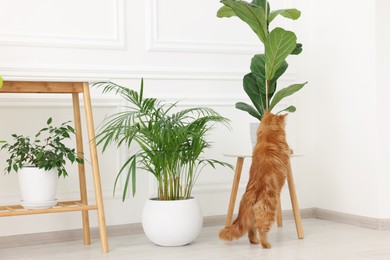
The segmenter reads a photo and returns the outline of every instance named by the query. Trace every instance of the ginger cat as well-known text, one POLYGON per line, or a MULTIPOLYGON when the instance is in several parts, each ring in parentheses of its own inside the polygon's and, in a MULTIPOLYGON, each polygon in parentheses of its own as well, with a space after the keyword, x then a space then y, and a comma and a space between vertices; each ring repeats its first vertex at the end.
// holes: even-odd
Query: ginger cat
POLYGON ((250 175, 246 190, 241 200, 238 215, 233 224, 221 230, 218 236, 223 240, 231 241, 239 238, 247 232, 250 243, 255 244, 260 244, 264 248, 272 248, 267 237, 272 225, 275 221, 277 208, 281 190, 286 178, 289 162, 289 157, 291 152, 286 141, 285 128, 285 119, 286 115, 275 115, 267 111, 263 117, 260 125, 257 131, 257 142, 253 152, 252 163, 250 169, 250 175), (257 237, 258 230, 260 242, 257 237))

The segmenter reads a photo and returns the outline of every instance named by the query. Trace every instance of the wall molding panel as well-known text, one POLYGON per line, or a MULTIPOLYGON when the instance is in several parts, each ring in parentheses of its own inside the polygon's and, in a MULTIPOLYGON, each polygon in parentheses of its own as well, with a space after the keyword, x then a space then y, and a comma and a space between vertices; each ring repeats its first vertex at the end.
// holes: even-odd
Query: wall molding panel
POLYGON ((118 79, 139 79, 143 78, 147 79, 164 80, 166 79, 179 80, 183 79, 188 80, 217 80, 240 81, 247 72, 243 71, 221 70, 206 70, 195 67, 190 68, 174 67, 129 67, 125 66, 115 67, 95 67, 91 66, 85 67, 59 67, 55 68, 51 67, 23 67, 16 65, 11 65, 9 66, 0 66, 0 72, 5 80, 64 80, 95 81, 118 79))
MULTIPOLYGON (((0 73, 5 80, 28 80, 53 81, 57 80, 62 81, 66 80, 96 82, 96 81, 122 79, 136 79, 171 80, 200 80, 223 81, 237 81, 240 85, 245 74, 249 73, 249 69, 245 71, 240 71, 228 69, 222 70, 207 70, 196 67, 187 68, 177 67, 130 67, 124 66, 112 67, 95 67, 91 66, 85 67, 59 67, 55 68, 51 67, 23 67, 15 65, 9 66, 0 66, 0 73)), ((296 80, 295 71, 289 70, 283 77, 282 82, 293 82, 296 80)))
MULTIPOLYGON (((55 94, 51 95, 39 94, 26 94, 20 95, 8 94, 0 95, 0 107, 49 107, 63 107, 70 108, 72 107, 71 98, 61 94, 57 95, 55 94)), ((190 97, 192 98, 175 97, 169 96, 171 97, 158 97, 169 103, 176 102, 179 98, 181 102, 177 104, 177 107, 201 106, 220 107, 230 107, 234 106, 238 99, 233 97, 190 97)), ((117 97, 112 97, 94 96, 92 102, 93 107, 98 107, 102 108, 107 107, 111 107, 116 108, 125 105, 125 102, 121 99, 117 97)), ((82 97, 80 97, 82 107, 84 106, 82 97)), ((244 102, 250 102, 249 98, 245 98, 244 102)))
POLYGON ((164 39, 161 35, 158 22, 159 16, 159 4, 162 4, 156 0, 147 0, 146 3, 147 14, 146 18, 147 30, 148 51, 155 52, 177 52, 200 53, 211 53, 234 54, 251 54, 259 52, 259 44, 250 44, 216 41, 189 41, 182 38, 173 39, 164 39))
MULTIPOLYGON (((77 48, 98 49, 96 50, 111 49, 125 49, 126 45, 126 37, 125 0, 114 0, 106 3, 112 4, 115 11, 114 19, 111 22, 113 27, 111 28, 112 36, 100 36, 102 37, 82 35, 84 36, 61 35, 55 33, 43 32, 39 34, 21 32, 16 32, 8 33, 0 31, 0 45, 7 46, 34 47, 56 47, 77 48)), ((91 12, 91 10, 85 10, 85 19, 88 19, 88 16, 91 12)))

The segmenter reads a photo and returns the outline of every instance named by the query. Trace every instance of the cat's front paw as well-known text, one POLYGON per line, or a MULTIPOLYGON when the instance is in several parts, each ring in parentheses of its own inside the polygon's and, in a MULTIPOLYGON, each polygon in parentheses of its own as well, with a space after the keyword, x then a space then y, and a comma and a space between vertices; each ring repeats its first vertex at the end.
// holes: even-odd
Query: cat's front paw
POLYGON ((272 246, 270 243, 266 242, 262 242, 261 244, 262 248, 266 249, 270 249, 272 246))

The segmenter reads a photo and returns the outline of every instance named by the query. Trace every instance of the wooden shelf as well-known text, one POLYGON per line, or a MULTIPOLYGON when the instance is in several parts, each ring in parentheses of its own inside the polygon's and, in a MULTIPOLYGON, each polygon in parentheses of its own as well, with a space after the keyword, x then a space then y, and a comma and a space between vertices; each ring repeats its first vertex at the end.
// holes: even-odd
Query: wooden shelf
POLYGON ((20 205, 12 205, 0 206, 0 217, 11 216, 29 215, 40 214, 52 213, 69 212, 75 211, 92 210, 97 210, 97 205, 87 205, 80 202, 82 201, 61 201, 51 208, 47 209, 26 209, 24 208, 20 205))
POLYGON ((83 93, 83 82, 37 82, 27 81, 23 82, 17 81, 4 81, 2 88, 1 87, 0 92, 7 93, 52 93, 50 94, 57 93, 57 94, 64 93, 83 93))
POLYGON ((88 82, 50 82, 28 81, 4 81, 0 93, 33 93, 56 94, 70 94, 72 97, 74 120, 76 133, 76 143, 77 153, 83 156, 84 154, 81 121, 81 110, 79 94, 82 94, 86 119, 86 123, 89 141, 89 149, 91 158, 92 174, 94 185, 96 205, 88 205, 85 168, 84 164, 78 164, 80 195, 80 200, 76 201, 62 201, 52 208, 48 209, 41 209, 29 210, 25 209, 20 205, 14 205, 0 206, 0 217, 28 215, 39 214, 68 212, 77 211, 81 211, 83 227, 84 240, 84 244, 87 245, 91 244, 89 218, 88 210, 97 210, 97 214, 99 227, 100 239, 103 252, 108 252, 109 250, 106 228, 100 175, 95 137, 91 100, 88 82))

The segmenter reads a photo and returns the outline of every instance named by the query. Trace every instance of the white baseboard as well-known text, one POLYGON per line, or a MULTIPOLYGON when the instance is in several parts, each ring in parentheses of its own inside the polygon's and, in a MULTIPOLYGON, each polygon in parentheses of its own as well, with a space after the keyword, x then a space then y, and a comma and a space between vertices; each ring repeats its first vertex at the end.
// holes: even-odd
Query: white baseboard
POLYGON ((318 219, 328 220, 343 223, 362 227, 367 228, 378 230, 390 230, 390 219, 386 219, 374 218, 356 215, 327 210, 316 208, 314 208, 314 217, 318 219))
MULTIPOLYGON (((349 224, 366 228, 381 230, 390 230, 390 219, 382 219, 372 218, 350 214, 315 208, 309 208, 305 209, 300 209, 301 219, 314 218, 349 224)), ((82 229, 78 229, 76 230, 70 230, 40 233, 6 236, 0 237, 0 248, 5 248, 29 245, 80 240, 83 238, 82 229)), ((109 237, 144 233, 140 223, 136 223, 134 224, 129 224, 110 226, 107 227, 107 233, 109 237)), ((209 217, 205 217, 203 227, 217 226, 223 226, 225 222, 225 216, 213 216, 209 217)), ((294 220, 292 210, 283 210, 283 220, 294 220)), ((91 239, 99 239, 99 233, 98 228, 91 228, 91 239)))

